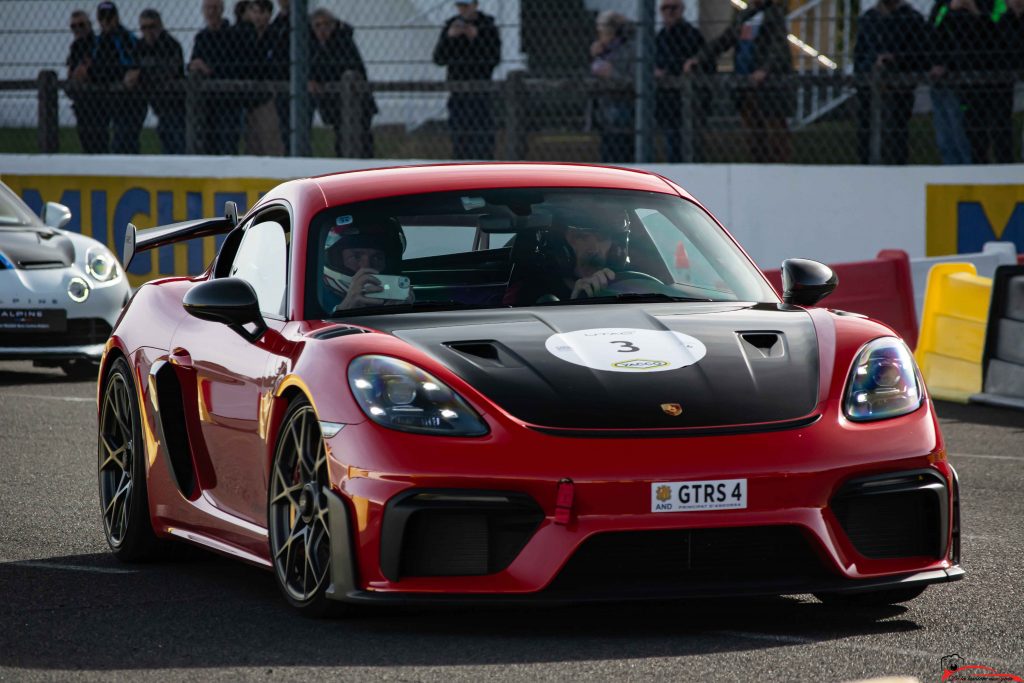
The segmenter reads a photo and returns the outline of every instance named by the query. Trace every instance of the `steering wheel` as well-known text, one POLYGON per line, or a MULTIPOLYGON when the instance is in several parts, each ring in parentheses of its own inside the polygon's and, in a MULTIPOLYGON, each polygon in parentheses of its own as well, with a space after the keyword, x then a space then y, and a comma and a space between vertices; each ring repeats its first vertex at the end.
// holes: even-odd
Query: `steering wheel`
POLYGON ((652 275, 638 271, 617 271, 615 275, 615 279, 611 281, 603 288, 597 292, 594 296, 613 296, 625 293, 648 293, 652 291, 663 293, 666 287, 662 281, 652 275))

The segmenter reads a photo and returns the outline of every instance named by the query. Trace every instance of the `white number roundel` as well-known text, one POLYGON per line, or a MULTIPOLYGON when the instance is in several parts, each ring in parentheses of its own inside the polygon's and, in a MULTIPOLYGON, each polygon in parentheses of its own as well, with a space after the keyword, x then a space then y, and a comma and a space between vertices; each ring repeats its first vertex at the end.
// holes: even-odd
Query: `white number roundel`
POLYGON ((674 331, 621 328, 598 328, 553 334, 545 342, 546 349, 553 355, 565 361, 597 370, 616 372, 657 372, 678 369, 697 363, 706 355, 707 350, 704 344, 694 337, 674 331))

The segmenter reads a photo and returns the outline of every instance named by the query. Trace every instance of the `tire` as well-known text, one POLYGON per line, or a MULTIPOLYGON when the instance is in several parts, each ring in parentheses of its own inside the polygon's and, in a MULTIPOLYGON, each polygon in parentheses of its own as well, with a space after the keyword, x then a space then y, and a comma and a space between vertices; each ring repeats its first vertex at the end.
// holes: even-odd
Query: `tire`
POLYGON ((336 615, 342 611, 342 605, 325 597, 330 581, 331 542, 327 503, 330 480, 327 469, 325 445, 312 405, 304 398, 293 401, 286 412, 276 446, 268 490, 268 533, 271 559, 277 584, 287 602, 302 615, 314 618, 336 615))
POLYGON ((95 382, 98 374, 98 364, 85 360, 62 362, 60 366, 65 375, 70 379, 76 381, 90 381, 95 382))
POLYGON ((139 562, 157 559, 166 543, 156 537, 151 524, 146 483, 144 444, 141 433, 141 418, 131 370, 126 360, 119 358, 113 364, 103 387, 98 434, 98 479, 100 504, 105 538, 118 559, 125 562, 139 562))
POLYGON ((889 606, 910 601, 921 595, 928 586, 924 585, 860 593, 818 593, 814 594, 817 599, 827 605, 845 608, 851 608, 864 607, 868 608, 889 606))

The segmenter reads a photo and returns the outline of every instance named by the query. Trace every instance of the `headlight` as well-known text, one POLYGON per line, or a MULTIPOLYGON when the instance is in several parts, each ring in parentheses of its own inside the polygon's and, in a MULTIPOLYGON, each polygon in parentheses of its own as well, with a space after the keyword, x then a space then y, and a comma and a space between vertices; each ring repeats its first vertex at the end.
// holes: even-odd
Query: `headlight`
POLYGON ((453 436, 481 436, 489 431, 483 421, 465 401, 439 380, 408 362, 384 356, 372 355, 358 357, 349 365, 348 376, 350 387, 361 408, 368 417, 382 426, 402 431, 453 436))
POLYGON ((894 417, 912 412, 921 405, 922 398, 915 364, 912 355, 904 343, 897 338, 888 337, 875 340, 865 345, 855 361, 848 386, 845 402, 845 413, 850 420, 867 421, 894 417))
POLYGON ((117 262, 109 251, 105 247, 99 246, 90 248, 87 253, 86 264, 86 270, 90 277, 100 283, 116 279, 118 272, 117 262))

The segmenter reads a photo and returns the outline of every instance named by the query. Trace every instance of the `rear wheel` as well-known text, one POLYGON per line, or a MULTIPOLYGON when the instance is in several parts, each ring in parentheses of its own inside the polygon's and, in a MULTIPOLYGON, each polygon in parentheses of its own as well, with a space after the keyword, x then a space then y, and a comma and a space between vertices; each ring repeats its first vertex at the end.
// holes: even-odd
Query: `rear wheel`
POLYGON ((328 518, 327 498, 330 487, 325 444, 312 406, 304 399, 298 399, 290 405, 282 424, 272 468, 268 499, 268 520, 270 549, 276 580, 286 600, 303 615, 320 618, 338 610, 339 605, 325 597, 330 582, 331 539, 328 518))
POLYGON ((122 357, 113 363, 103 389, 99 423, 98 450, 98 472, 99 494, 106 540, 118 558, 124 561, 145 561, 157 556, 163 543, 153 533, 149 512, 141 423, 135 387, 129 365, 122 357))
POLYGON ((824 604, 840 607, 881 607, 910 601, 921 595, 928 586, 924 585, 860 593, 816 593, 815 597, 824 604))

